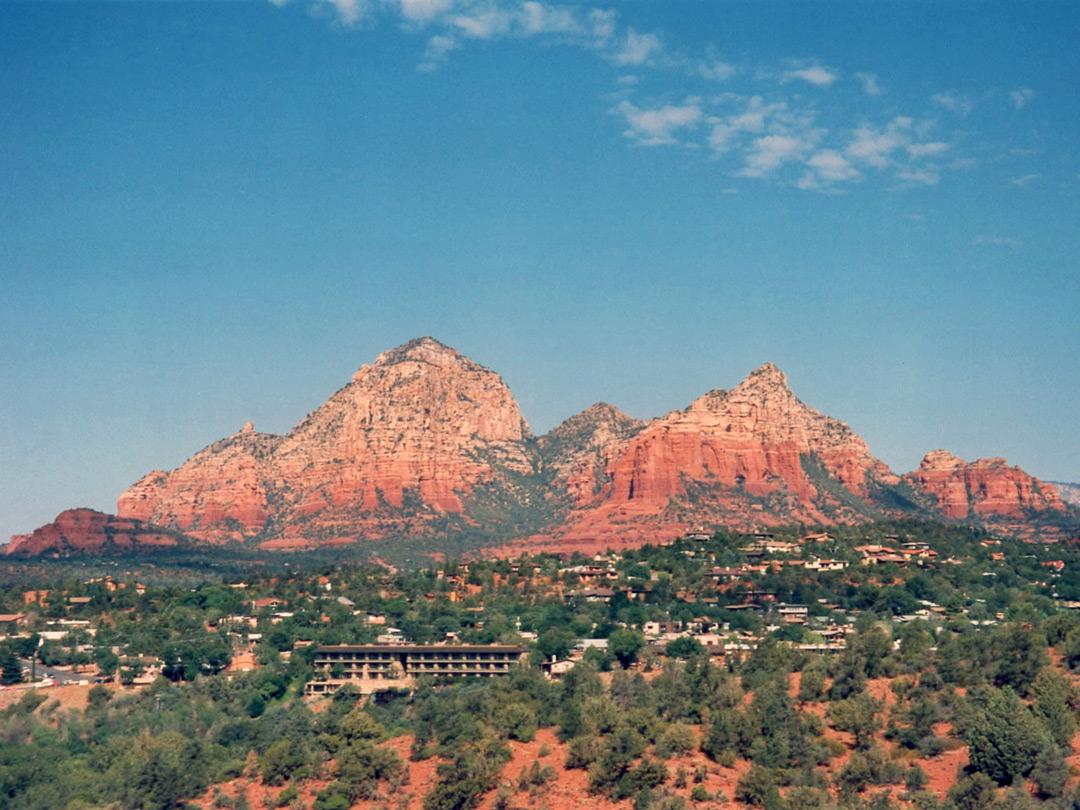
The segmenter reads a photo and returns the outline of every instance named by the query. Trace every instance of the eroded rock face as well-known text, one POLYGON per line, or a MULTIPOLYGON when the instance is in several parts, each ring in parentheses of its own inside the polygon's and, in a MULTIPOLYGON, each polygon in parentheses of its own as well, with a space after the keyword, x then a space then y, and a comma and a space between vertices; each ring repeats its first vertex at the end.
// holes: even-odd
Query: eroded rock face
POLYGON ((596 403, 584 411, 569 418, 537 441, 546 467, 552 473, 554 486, 567 494, 575 506, 586 505, 611 488, 609 468, 625 449, 630 439, 644 427, 644 422, 631 418, 615 407, 606 403, 596 403))
POLYGON ((172 527, 209 542, 222 542, 257 535, 264 529, 270 516, 270 498, 274 477, 273 454, 282 437, 254 431, 254 426, 249 422, 239 433, 208 446, 170 474, 156 469, 148 474, 121 495, 118 501, 118 512, 120 516, 172 527))
POLYGON ((634 536, 659 529, 673 535, 705 519, 737 527, 796 521, 823 522, 859 518, 858 513, 847 514, 835 495, 812 481, 807 465, 860 499, 868 496, 868 481, 890 486, 900 481, 886 465, 871 455, 864 441, 843 423, 826 416, 800 402, 788 388, 785 375, 770 363, 752 373, 732 391, 717 390, 707 393, 685 409, 656 419, 606 448, 607 465, 601 477, 606 485, 589 493, 585 488, 573 488, 577 508, 562 531, 568 536, 634 536), (824 506, 837 507, 827 513, 824 506))
POLYGON ((944 450, 937 450, 926 455, 917 470, 905 477, 915 486, 935 499, 939 510, 950 519, 963 520, 976 517, 997 517, 1024 519, 1030 512, 1061 511, 1064 507, 1057 490, 1051 485, 1032 477, 1018 467, 1010 467, 1004 458, 982 459, 969 463, 944 450))
POLYGON ((421 338, 380 355, 373 364, 363 366, 344 387, 283 437, 257 433, 249 425, 236 435, 211 445, 172 473, 152 472, 119 497, 119 514, 169 525, 209 541, 260 535, 293 539, 302 546, 315 536, 326 540, 336 535, 375 535, 422 531, 432 517, 463 512, 462 498, 476 485, 507 473, 532 474, 536 455, 528 445, 531 434, 509 390, 498 375, 431 338, 421 338))
POLYGON ((10 555, 35 556, 52 553, 62 554, 81 553, 121 552, 156 547, 174 547, 180 542, 176 535, 138 520, 126 519, 92 510, 79 508, 63 511, 53 522, 39 528, 30 534, 13 536, 5 551, 10 555))
POLYGON ((644 423, 600 402, 534 441, 512 395, 498 375, 431 338, 421 338, 382 354, 284 436, 256 432, 252 425, 203 449, 175 471, 152 471, 119 497, 119 519, 81 510, 18 540, 13 549, 57 549, 81 532, 93 538, 105 534, 115 543, 166 543, 169 535, 155 535, 157 525, 209 543, 254 538, 268 548, 297 548, 386 537, 425 537, 467 532, 491 537, 493 547, 520 537, 516 550, 591 548, 665 541, 692 527, 713 525, 739 529, 794 523, 852 523, 887 516, 938 516, 1002 526, 1033 526, 1031 515, 1069 512, 1053 488, 996 458, 969 464, 942 450, 929 454, 917 471, 900 478, 870 453, 864 441, 845 424, 804 405, 789 389, 783 372, 767 363, 733 389, 710 391, 686 408, 644 423))

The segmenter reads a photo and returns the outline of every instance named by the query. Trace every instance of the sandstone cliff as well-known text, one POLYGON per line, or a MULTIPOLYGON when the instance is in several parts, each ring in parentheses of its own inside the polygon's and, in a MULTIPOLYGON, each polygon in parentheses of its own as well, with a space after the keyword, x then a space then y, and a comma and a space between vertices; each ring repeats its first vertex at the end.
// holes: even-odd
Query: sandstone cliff
POLYGON ((64 511, 51 523, 36 529, 33 533, 13 536, 6 549, 8 555, 38 556, 44 554, 97 553, 120 553, 184 545, 187 540, 173 532, 137 520, 121 518, 89 509, 79 508, 64 511))
POLYGON ((790 391, 784 373, 768 363, 731 390, 711 390, 685 408, 644 423, 600 402, 535 440, 509 389, 497 374, 431 338, 421 338, 382 354, 284 436, 256 432, 252 425, 205 448, 176 470, 150 472, 119 497, 117 518, 78 510, 18 541, 11 550, 77 549, 84 534, 89 548, 170 542, 169 530, 206 542, 249 541, 281 549, 385 538, 455 538, 471 547, 501 545, 520 537, 518 548, 544 547, 558 550, 663 541, 699 525, 745 529, 789 523, 828 524, 907 516, 962 520, 1016 532, 1080 526, 1080 513, 1063 502, 1054 488, 995 458, 969 464, 941 450, 928 455, 916 472, 898 478, 847 425, 804 404, 790 391))
POLYGON ((270 495, 273 485, 273 453, 282 440, 279 436, 256 432, 249 422, 241 431, 202 450, 173 472, 152 471, 123 493, 118 500, 118 514, 123 517, 169 526, 208 542, 238 540, 261 533, 269 520, 270 495))
POLYGON ((579 478, 567 477, 567 485, 575 499, 575 508, 564 525, 554 528, 552 534, 570 542, 592 538, 633 542, 670 537, 703 522, 742 528, 798 521, 814 523, 865 520, 876 511, 870 490, 895 486, 901 480, 869 452, 865 443, 846 425, 802 404, 789 389, 784 373, 767 363, 731 391, 715 390, 704 395, 687 407, 629 431, 605 444, 605 465, 602 474, 586 470, 601 487, 574 486, 579 478))
POLYGON ((509 474, 532 475, 536 461, 529 428, 508 388, 498 375, 431 338, 421 338, 380 355, 373 364, 363 366, 344 387, 282 437, 257 433, 249 426, 236 435, 209 446, 172 473, 152 472, 119 497, 118 514, 175 527, 205 540, 218 541, 258 536, 280 546, 297 546, 344 537, 414 534, 453 528, 438 518, 464 513, 462 499, 476 487, 509 474))
POLYGON ((936 450, 926 455, 917 470, 905 477, 915 486, 935 499, 937 507, 949 519, 998 518, 1021 520, 1040 512, 1062 512, 1065 508, 1057 491, 1053 486, 1029 475, 1018 467, 1010 467, 1004 458, 982 459, 969 463, 944 450, 936 450))
POLYGON ((646 424, 624 414, 615 407, 606 403, 598 403, 571 417, 539 439, 538 444, 547 471, 556 490, 565 492, 574 506, 581 506, 589 503, 610 488, 611 480, 609 467, 625 449, 629 441, 646 424))

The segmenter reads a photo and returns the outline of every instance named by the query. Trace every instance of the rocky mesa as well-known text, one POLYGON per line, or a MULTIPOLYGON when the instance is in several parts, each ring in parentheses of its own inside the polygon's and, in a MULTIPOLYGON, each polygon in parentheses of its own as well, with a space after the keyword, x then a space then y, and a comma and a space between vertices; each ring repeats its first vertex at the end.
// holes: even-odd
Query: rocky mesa
POLYGON ((52 522, 28 534, 13 536, 6 549, 8 554, 24 556, 38 556, 48 554, 88 553, 93 554, 118 553, 155 548, 172 548, 186 544, 188 540, 176 532, 138 520, 118 517, 86 508, 65 510, 52 522))
POLYGON ((935 499, 937 507, 945 517, 956 520, 965 520, 975 517, 985 517, 1021 520, 1033 513, 1062 512, 1065 507, 1057 489, 1053 486, 1029 475, 1018 467, 1010 467, 1004 458, 982 459, 969 463, 944 450, 937 450, 925 455, 918 469, 905 477, 915 486, 935 499))

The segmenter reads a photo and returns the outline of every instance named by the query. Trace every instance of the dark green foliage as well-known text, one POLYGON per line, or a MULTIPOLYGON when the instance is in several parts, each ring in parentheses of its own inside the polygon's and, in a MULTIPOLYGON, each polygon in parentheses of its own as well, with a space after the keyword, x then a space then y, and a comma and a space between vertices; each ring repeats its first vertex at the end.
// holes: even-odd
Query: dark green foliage
POLYGON ((668 643, 665 649, 665 655, 671 658, 681 658, 686 659, 701 655, 705 650, 704 646, 698 640, 688 636, 683 636, 668 643))
POLYGON ((9 685, 21 683, 23 679, 21 664, 15 652, 6 646, 0 647, 0 685, 9 685))
POLYGON ((167 810, 178 806, 185 797, 195 795, 207 786, 212 770, 211 752, 198 740, 190 740, 177 731, 168 731, 156 736, 144 736, 134 742, 123 759, 109 770, 119 782, 122 799, 126 805, 151 810, 167 810))
POLYGON ((349 810, 351 803, 341 786, 336 784, 333 784, 318 792, 315 800, 313 804, 313 810, 349 810))
POLYGON ((781 799, 777 785, 770 769, 761 766, 755 763, 737 782, 734 794, 734 798, 751 806, 765 808, 765 810, 778 810, 781 806, 781 799))
POLYGON ((832 702, 828 707, 827 716, 836 729, 853 734, 857 748, 865 749, 872 745, 874 733, 882 726, 879 717, 880 704, 864 692, 854 697, 832 702))
POLYGON ((438 766, 439 781, 425 797, 423 803, 424 810, 468 810, 478 804, 484 794, 494 787, 501 767, 510 758, 507 749, 487 744, 475 748, 471 747, 459 751, 452 761, 438 766))
POLYGON ((994 680, 997 685, 1012 687, 1019 695, 1026 696, 1030 686, 1038 674, 1049 662, 1045 637, 1017 625, 1013 625, 1006 630, 996 645, 997 666, 994 680))
POLYGON ((842 793, 848 794, 860 792, 872 785, 898 784, 904 777, 904 768, 899 763, 889 760, 880 748, 873 747, 866 750, 853 752, 848 762, 841 772, 837 780, 842 793))
POLYGON ((800 703, 817 702, 822 696, 827 678, 827 665, 822 657, 818 656, 811 659, 810 663, 801 671, 798 699, 800 703))
POLYGON ((639 653, 645 644, 645 638, 640 632, 626 628, 620 628, 612 633, 608 639, 608 650, 619 662, 624 669, 630 666, 637 658, 639 653))
POLYGON ((1067 747, 1077 729, 1077 722, 1075 706, 1080 699, 1080 695, 1071 681, 1058 671, 1046 666, 1036 677, 1028 691, 1033 699, 1032 709, 1058 746, 1067 747))
POLYGON ((1031 780, 1035 783, 1042 798, 1057 798, 1063 795, 1069 775, 1069 767, 1065 760, 1062 750, 1055 746, 1046 746, 1039 752, 1030 775, 1031 780))
POLYGON ((741 711, 734 709, 721 709, 714 716, 701 746, 704 753, 715 761, 720 761, 725 753, 733 754, 747 748, 753 738, 753 732, 749 718, 741 711))
POLYGON ((265 750, 259 760, 260 773, 264 782, 269 785, 278 785, 286 781, 294 770, 307 763, 308 755, 301 742, 295 739, 284 739, 273 743, 265 750))
POLYGON ((1008 784, 1019 778, 1026 777, 1032 770, 1041 751, 1053 743, 1050 736, 1026 706, 1022 704, 1011 689, 986 688, 971 697, 970 714, 963 719, 963 736, 969 747, 971 768, 984 774, 1000 784, 1008 784))
POLYGON ((945 802, 950 810, 988 810, 993 804, 996 797, 994 781, 982 772, 977 772, 957 782, 948 792, 945 802))
POLYGON ((654 752, 658 757, 665 759, 690 752, 694 749, 697 743, 697 738, 694 730, 690 727, 681 723, 674 723, 663 732, 655 744, 654 752))

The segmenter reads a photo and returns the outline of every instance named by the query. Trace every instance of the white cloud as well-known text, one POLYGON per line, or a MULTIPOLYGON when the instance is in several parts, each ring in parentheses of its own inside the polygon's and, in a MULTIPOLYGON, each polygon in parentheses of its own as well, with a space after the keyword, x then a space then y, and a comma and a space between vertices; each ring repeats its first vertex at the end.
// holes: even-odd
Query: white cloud
POLYGON ((824 180, 831 181, 844 181, 856 179, 862 175, 841 153, 831 149, 825 149, 816 153, 806 161, 807 165, 816 170, 819 177, 824 180))
POLYGON ((1041 178, 1042 174, 1028 174, 1011 180, 1009 184, 1019 187, 1023 187, 1041 178))
POLYGON ((449 53, 461 46, 454 37, 442 35, 436 35, 429 38, 424 59, 418 67, 419 70, 427 72, 435 69, 445 61, 449 53))
MULTIPOLYGON (((841 73, 820 63, 791 61, 771 69, 764 67, 755 75, 724 60, 711 45, 698 55, 681 53, 663 40, 661 32, 644 33, 622 23, 618 11, 577 5, 560 5, 542 0, 298 0, 314 9, 332 10, 341 23, 348 25, 396 21, 407 35, 423 36, 427 43, 418 69, 431 72, 446 62, 452 53, 475 41, 544 39, 591 52, 608 64, 613 93, 610 111, 625 120, 623 135, 638 145, 708 146, 716 157, 729 154, 741 177, 773 178, 804 188, 835 192, 837 184, 861 180, 877 169, 907 188, 939 184, 942 168, 930 162, 955 149, 947 142, 933 140, 934 120, 899 116, 873 123, 870 117, 851 130, 851 122, 836 118, 837 109, 821 109, 794 93, 786 99, 781 95, 785 84, 805 82, 817 88, 829 88, 841 80, 841 73), (773 96, 708 89, 737 77, 745 80, 746 89, 764 81, 773 96), (672 86, 697 86, 713 95, 668 104, 672 86), (644 102, 635 96, 655 84, 657 96, 644 102)), ((845 89, 872 97, 883 93, 877 74, 859 72, 845 89)), ((952 92, 933 95, 932 104, 959 114, 971 112, 973 102, 952 92)), ((1008 95, 1018 110, 1030 102, 1035 93, 1022 87, 1008 95)), ((969 156, 951 155, 948 170, 972 160, 969 156)), ((1036 179, 1033 175, 1011 181, 1018 187, 1036 179)), ((293 0, 268 0, 277 6, 293 0)))
POLYGON ((696 72, 704 78, 713 81, 727 81, 736 75, 738 71, 736 67, 728 63, 717 60, 699 62, 696 66, 696 72))
POLYGON ((709 146, 718 153, 726 152, 731 146, 733 139, 742 133, 760 133, 765 131, 766 123, 769 116, 778 114, 787 108, 783 102, 765 104, 761 96, 753 96, 748 100, 744 109, 740 112, 732 114, 724 118, 711 118, 710 123, 714 126, 708 138, 709 146))
POLYGON ((813 66, 803 69, 787 71, 783 76, 784 80, 788 80, 797 79, 805 81, 816 86, 823 87, 831 86, 837 79, 837 75, 831 71, 821 66, 813 66))
POLYGON ((896 179, 901 181, 900 188, 908 188, 926 186, 936 186, 940 180, 940 173, 933 167, 928 168, 906 169, 896 172, 896 179))
POLYGON ((325 0, 323 1, 333 6, 341 22, 347 25, 353 25, 359 22, 367 13, 367 3, 363 0, 325 0))
POLYGON ((509 30, 511 21, 510 17, 506 12, 496 9, 491 9, 485 12, 468 15, 460 15, 453 18, 452 23, 469 36, 478 39, 490 39, 495 36, 506 34, 509 30))
POLYGON ((601 43, 610 39, 615 33, 617 16, 615 12, 610 10, 592 9, 588 15, 588 22, 591 34, 597 41, 601 43))
POLYGON ((746 177, 763 177, 773 172, 785 163, 800 160, 803 155, 812 148, 813 144, 801 137, 790 135, 767 135, 754 140, 746 157, 744 167, 736 174, 746 177))
POLYGON ((855 74, 855 77, 862 85, 864 93, 871 96, 878 96, 881 92, 878 77, 874 74, 860 72, 855 74))
POLYGON ((911 158, 916 159, 941 154, 950 148, 949 144, 942 142, 929 142, 931 143, 909 144, 905 147, 907 152, 911 158))
POLYGON ((644 64, 661 51, 662 47, 660 40, 655 34, 647 33, 640 34, 632 28, 628 28, 626 36, 621 49, 614 56, 614 61, 621 65, 640 65, 644 64))
POLYGON ((1005 247, 1014 250, 1021 248, 1024 243, 1020 240, 1014 238, 997 236, 983 235, 978 235, 973 239, 973 244, 1005 247))
POLYGON ((400 0, 401 15, 407 20, 419 22, 426 22, 448 11, 453 6, 453 0, 400 0))
POLYGON ((570 9, 559 7, 551 7, 538 2, 526 2, 522 4, 523 27, 526 33, 531 34, 560 33, 579 33, 583 31, 583 27, 570 9))
POLYGON ((1010 92, 1010 97, 1016 109, 1020 110, 1028 103, 1034 99, 1035 95, 1033 90, 1026 88, 1021 88, 1010 92))
POLYGON ((883 131, 869 125, 864 125, 856 129, 852 139, 844 151, 849 157, 878 168, 886 167, 892 160, 892 154, 897 150, 908 145, 911 139, 907 131, 911 125, 910 119, 905 117, 896 117, 883 131))
POLYGON ((624 115, 629 128, 622 133, 642 145, 651 146, 680 143, 673 134, 678 130, 695 125, 702 119, 703 115, 698 99, 688 99, 683 106, 668 105, 655 109, 640 109, 627 100, 622 102, 612 111, 624 115))
POLYGON ((963 116, 969 114, 973 106, 970 101, 962 97, 949 94, 936 94, 931 97, 931 101, 935 104, 950 111, 963 116))

